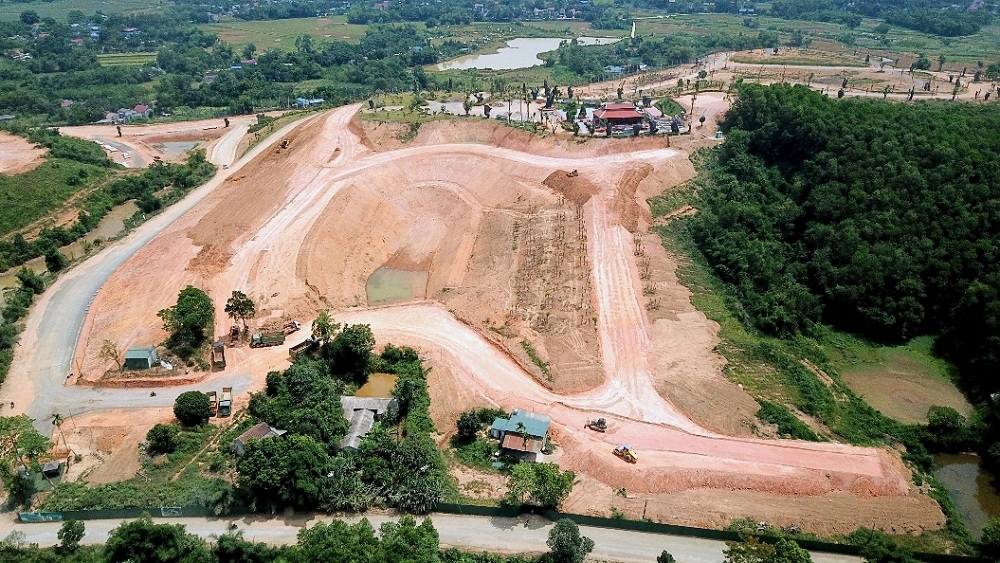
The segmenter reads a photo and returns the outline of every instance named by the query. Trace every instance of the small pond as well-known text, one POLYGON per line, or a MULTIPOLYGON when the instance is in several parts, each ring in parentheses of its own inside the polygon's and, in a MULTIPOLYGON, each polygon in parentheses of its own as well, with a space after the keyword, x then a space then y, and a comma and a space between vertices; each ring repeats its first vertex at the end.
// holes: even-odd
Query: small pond
POLYGON ((424 299, 426 290, 428 275, 428 271, 409 271, 380 267, 369 278, 366 285, 366 293, 369 306, 379 306, 416 299, 424 299))
MULTIPOLYGON (((495 53, 469 55, 446 61, 437 65, 437 70, 462 69, 488 69, 503 70, 525 68, 540 65, 544 62, 537 55, 556 50, 564 39, 556 38, 518 38, 507 41, 507 46, 501 48, 495 53)), ((614 43, 621 40, 620 38, 579 37, 578 42, 582 45, 601 45, 614 43)))
POLYGON ((359 388, 355 394, 356 397, 362 397, 385 398, 392 397, 391 393, 396 384, 397 376, 393 374, 381 373, 373 373, 368 376, 368 380, 363 386, 359 388))
POLYGON ((968 527, 974 536, 978 539, 982 526, 991 518, 1000 516, 1000 496, 992 485, 990 475, 983 470, 979 456, 964 454, 942 454, 935 456, 934 476, 944 484, 968 527))

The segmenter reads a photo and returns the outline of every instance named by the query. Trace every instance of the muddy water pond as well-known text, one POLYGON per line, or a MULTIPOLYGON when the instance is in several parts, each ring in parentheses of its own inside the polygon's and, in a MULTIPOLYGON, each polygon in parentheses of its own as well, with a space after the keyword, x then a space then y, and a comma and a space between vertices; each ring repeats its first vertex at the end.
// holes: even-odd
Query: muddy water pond
POLYGON ((391 393, 396 384, 397 376, 393 374, 381 373, 372 373, 365 384, 356 391, 355 396, 360 397, 366 397, 383 398, 392 397, 391 393))
POLYGON ((366 285, 366 295, 369 306, 375 306, 386 305, 416 299, 424 299, 426 290, 428 277, 428 271, 409 271, 380 267, 369 278, 366 285))
POLYGON ((93 243, 98 238, 105 242, 121 233, 125 226, 125 221, 131 218, 138 210, 137 204, 133 201, 129 201, 112 209, 103 217, 96 228, 81 239, 59 249, 64 255, 71 259, 78 257, 84 253, 83 247, 85 242, 93 243))
MULTIPOLYGON (((539 58, 539 54, 556 50, 564 39, 556 38, 518 38, 507 41, 507 46, 501 48, 495 53, 469 55, 441 63, 437 65, 437 70, 462 69, 476 68, 502 70, 524 68, 541 65, 545 62, 539 58)), ((620 38, 579 37, 578 42, 582 45, 602 45, 617 42, 620 38)))
POLYGON ((982 527, 989 519, 1000 516, 1000 496, 992 485, 990 475, 984 471, 979 456, 964 454, 942 454, 936 456, 934 475, 944 484, 968 527, 974 536, 978 539, 982 527))

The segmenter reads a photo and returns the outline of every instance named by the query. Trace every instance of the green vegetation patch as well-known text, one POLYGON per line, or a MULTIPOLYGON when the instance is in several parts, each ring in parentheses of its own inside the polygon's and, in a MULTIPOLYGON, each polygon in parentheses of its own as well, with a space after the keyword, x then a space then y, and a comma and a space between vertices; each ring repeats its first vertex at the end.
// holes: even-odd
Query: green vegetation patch
POLYGON ((51 158, 30 172, 12 176, 0 175, 0 200, 4 201, 0 208, 0 235, 7 235, 25 227, 34 221, 46 216, 64 204, 71 196, 92 183, 102 180, 108 174, 108 169, 64 159, 51 158))
POLYGON ((205 24, 198 27, 206 32, 216 34, 220 39, 232 45, 237 49, 242 49, 245 45, 252 44, 262 52, 273 49, 281 49, 287 52, 296 51, 296 39, 304 35, 312 36, 317 41, 339 41, 356 44, 366 33, 368 25, 348 24, 345 17, 325 17, 323 18, 302 18, 256 21, 246 21, 230 20, 217 23, 205 24))
POLYGON ((137 52, 135 53, 107 53, 96 55, 102 66, 141 66, 156 62, 156 52, 137 52))

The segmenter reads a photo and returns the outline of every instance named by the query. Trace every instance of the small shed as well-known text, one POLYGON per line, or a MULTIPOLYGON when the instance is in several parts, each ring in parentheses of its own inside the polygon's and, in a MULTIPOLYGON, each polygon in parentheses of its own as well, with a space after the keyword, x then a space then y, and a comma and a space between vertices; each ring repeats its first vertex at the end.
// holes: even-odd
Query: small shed
POLYGON ((274 428, 265 423, 259 423, 249 429, 234 440, 234 447, 237 454, 241 456, 244 452, 246 443, 250 440, 261 440, 284 435, 287 431, 274 428))
POLYGON ((538 455, 545 447, 551 420, 549 416, 528 411, 514 410, 509 418, 496 418, 490 428, 490 437, 500 440, 503 453, 509 456, 529 461, 535 461, 538 455))
POLYGON ((43 474, 48 477, 58 477, 61 473, 61 463, 58 461, 50 461, 43 464, 42 469, 43 474))
POLYGON ((155 346, 133 346, 126 351, 124 358, 124 367, 127 369, 149 369, 158 363, 158 358, 155 346))

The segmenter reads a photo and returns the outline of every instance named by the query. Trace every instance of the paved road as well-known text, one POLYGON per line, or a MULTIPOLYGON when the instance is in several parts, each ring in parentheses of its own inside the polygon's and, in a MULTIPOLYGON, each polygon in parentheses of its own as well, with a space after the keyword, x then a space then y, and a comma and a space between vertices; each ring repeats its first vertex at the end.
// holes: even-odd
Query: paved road
MULTIPOLYGON (((209 182, 123 238, 60 277, 41 297, 27 318, 22 341, 25 345, 16 349, 14 364, 4 386, 0 391, 0 406, 5 405, 16 397, 25 397, 29 387, 33 398, 29 405, 15 404, 14 414, 25 412, 34 420, 36 429, 46 435, 52 430, 51 416, 55 411, 67 416, 90 411, 126 407, 155 407, 170 406, 178 394, 199 387, 194 385, 157 389, 157 397, 150 397, 150 389, 102 389, 64 385, 66 380, 74 370, 72 366, 75 349, 93 298, 113 272, 141 247, 174 221, 192 208, 250 160, 269 147, 270 141, 264 141, 237 162, 235 153, 247 126, 235 127, 218 142, 208 158, 217 165, 230 165, 228 170, 220 170, 209 182)), ((246 372, 220 377, 216 386, 232 386, 236 395, 249 389, 250 377, 246 372)), ((272 134, 271 138, 285 135, 303 121, 299 120, 272 134)))
MULTIPOLYGON (((502 518, 435 514, 430 517, 439 533, 442 547, 457 547, 468 550, 507 553, 540 553, 548 551, 545 541, 552 526, 550 521, 536 517, 528 518, 530 525, 524 526, 525 518, 502 518)), ((679 563, 722 563, 725 543, 721 541, 589 527, 582 526, 582 534, 596 541, 591 559, 629 563, 652 563, 663 550, 668 550, 679 563)), ((278 545, 294 543, 299 529, 305 525, 333 519, 328 516, 310 520, 303 517, 264 519, 250 517, 236 520, 191 518, 157 519, 158 523, 184 524, 189 531, 206 538, 225 533, 235 521, 246 539, 278 545)), ((8 521, 0 523, 0 535, 5 536, 15 529, 25 533, 26 541, 44 546, 56 545, 59 523, 17 524, 8 521)), ((110 530, 121 524, 116 520, 85 521, 87 533, 82 544, 104 543, 110 530)), ((860 559, 855 557, 813 552, 812 557, 815 563, 858 563, 860 559)), ((369 515, 368 519, 377 528, 383 522, 397 519, 393 516, 369 515)), ((353 523, 361 519, 354 516, 341 519, 353 523)))

